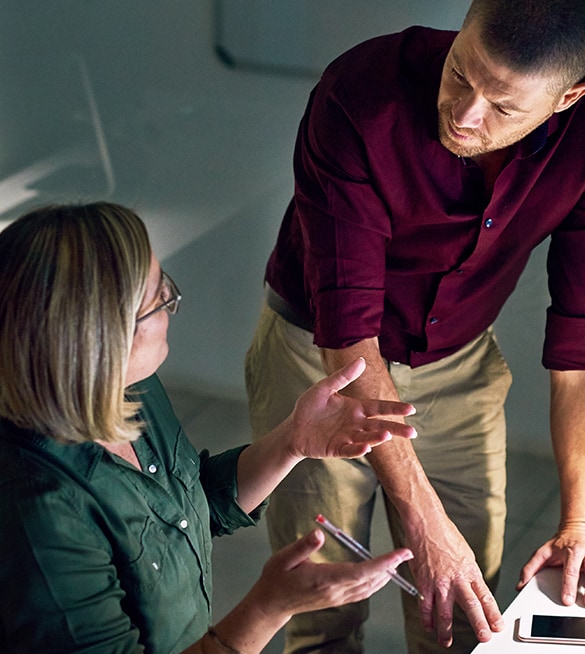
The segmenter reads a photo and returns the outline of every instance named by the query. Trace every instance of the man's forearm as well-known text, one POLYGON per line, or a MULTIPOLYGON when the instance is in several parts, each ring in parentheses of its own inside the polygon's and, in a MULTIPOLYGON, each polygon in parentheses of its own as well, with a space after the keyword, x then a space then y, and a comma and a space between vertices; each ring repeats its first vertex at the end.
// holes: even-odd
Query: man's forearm
MULTIPOLYGON (((484 581, 473 552, 455 525, 448 517, 440 499, 431 485, 411 444, 399 438, 383 444, 367 455, 383 488, 400 515, 405 534, 405 543, 415 554, 410 564, 417 586, 425 597, 420 603, 421 621, 426 630, 436 630, 438 641, 447 648, 452 642, 453 607, 456 602, 464 610, 479 641, 489 640, 492 632, 503 629, 502 618, 494 598, 484 581)), ((371 339, 342 350, 323 350, 323 360, 326 370, 333 370, 343 364, 346 358, 363 356, 368 364, 365 373, 345 390, 355 396, 398 400, 398 394, 378 347, 377 339, 371 339)))
POLYGON ((551 431, 553 446, 558 468, 561 488, 561 525, 573 521, 579 521, 585 524, 585 477, 583 473, 585 466, 585 371, 551 371, 551 431))
MULTIPOLYGON (((403 439, 395 439, 376 448, 368 455, 368 459, 374 469, 383 488, 396 507, 405 523, 417 524, 416 518, 424 513, 426 519, 418 526, 423 527, 432 511, 439 517, 446 517, 442 504, 431 485, 410 442, 403 439)), ((365 357, 367 367, 361 377, 346 388, 343 392, 362 399, 367 398, 400 400, 398 394, 379 349, 377 338, 362 341, 351 347, 340 349, 321 349, 324 370, 329 374, 359 356, 365 357)))

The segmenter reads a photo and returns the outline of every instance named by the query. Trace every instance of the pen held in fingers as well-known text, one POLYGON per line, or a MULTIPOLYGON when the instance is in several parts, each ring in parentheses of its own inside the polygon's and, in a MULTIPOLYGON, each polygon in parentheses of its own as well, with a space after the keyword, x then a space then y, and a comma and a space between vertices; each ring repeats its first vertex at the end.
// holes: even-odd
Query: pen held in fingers
MULTIPOLYGON (((373 558, 371 553, 357 541, 334 525, 326 518, 322 514, 318 514, 314 520, 331 534, 343 545, 365 560, 369 560, 373 558)), ((388 570, 391 580, 406 592, 413 596, 418 597, 421 601, 425 597, 420 593, 416 587, 394 570, 388 570)))

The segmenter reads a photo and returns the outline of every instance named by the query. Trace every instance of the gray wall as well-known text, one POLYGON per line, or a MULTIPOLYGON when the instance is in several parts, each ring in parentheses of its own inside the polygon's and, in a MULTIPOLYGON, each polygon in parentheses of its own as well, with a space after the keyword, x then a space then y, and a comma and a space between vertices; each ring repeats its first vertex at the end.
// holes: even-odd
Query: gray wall
MULTIPOLYGON (((244 396, 242 362, 261 300, 263 268, 292 188, 291 157, 296 127, 318 70, 332 57, 361 39, 413 23, 457 28, 468 0, 413 0, 398 2, 376 0, 280 0, 168 0, 4 0, 0 5, 0 86, 0 201, 22 186, 35 196, 0 214, 0 227, 31 204, 53 200, 108 198, 134 206, 147 221, 157 253, 186 296, 180 313, 172 322, 170 338, 172 350, 162 374, 173 385, 239 398, 244 396), (40 176, 34 163, 80 142, 89 157, 85 167, 61 154, 40 176), (233 65, 227 67, 216 55, 216 48, 233 65), (113 168, 114 184, 107 183, 108 164, 113 168), (82 79, 80 60, 88 74, 89 85, 82 79)), ((510 445, 515 447, 548 452, 547 374, 539 365, 546 299, 543 248, 538 251, 497 325, 498 338, 516 376, 509 404, 510 445)))
POLYGON ((422 24, 444 29, 459 29, 470 0, 367 0, 363 3, 356 0, 297 0, 264 1, 218 0, 215 4, 217 17, 216 30, 217 43, 226 57, 237 65, 262 70, 274 70, 282 73, 319 75, 322 69, 341 52, 366 39, 385 33, 401 30, 413 24, 422 24))

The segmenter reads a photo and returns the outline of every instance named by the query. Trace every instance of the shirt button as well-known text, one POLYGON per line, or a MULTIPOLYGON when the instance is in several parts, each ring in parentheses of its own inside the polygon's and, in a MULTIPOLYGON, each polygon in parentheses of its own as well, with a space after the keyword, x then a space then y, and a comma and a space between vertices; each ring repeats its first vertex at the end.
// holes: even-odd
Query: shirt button
POLYGON ((431 325, 437 324, 439 321, 440 320, 436 317, 434 316, 430 318, 429 321, 431 325))
POLYGON ((188 521, 186 519, 182 519, 179 524, 182 529, 186 529, 188 525, 188 521))
POLYGON ((157 466, 153 464, 150 464, 148 467, 148 471, 153 474, 157 472, 157 466))
POLYGON ((484 222, 485 227, 488 229, 492 227, 493 225, 493 219, 491 218, 487 218, 484 222))

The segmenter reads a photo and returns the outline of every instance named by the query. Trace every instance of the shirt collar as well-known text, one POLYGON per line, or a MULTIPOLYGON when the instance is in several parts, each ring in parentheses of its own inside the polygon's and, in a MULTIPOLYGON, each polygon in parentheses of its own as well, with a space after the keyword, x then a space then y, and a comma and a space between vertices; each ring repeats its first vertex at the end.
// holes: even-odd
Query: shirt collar
POLYGON ((546 143, 547 138, 557 130, 559 123, 559 118, 558 113, 554 113, 551 117, 522 139, 518 145, 518 156, 521 158, 528 158, 543 148, 546 143))
POLYGON ((105 451, 101 445, 91 442, 79 443, 60 443, 54 439, 34 431, 20 428, 4 418, 0 418, 0 439, 11 443, 41 457, 54 461, 58 459, 61 467, 71 470, 87 479, 91 478, 96 467, 103 456, 105 451))

